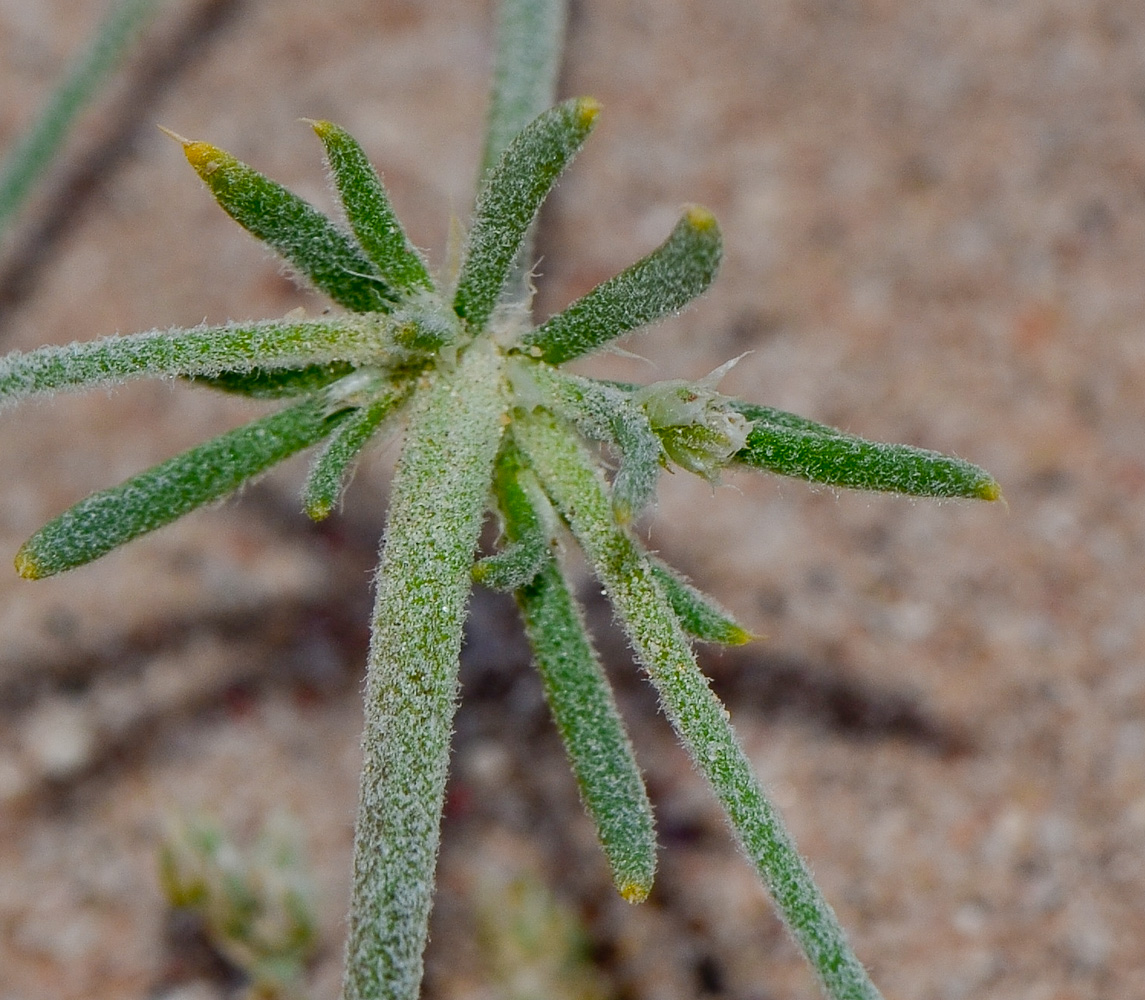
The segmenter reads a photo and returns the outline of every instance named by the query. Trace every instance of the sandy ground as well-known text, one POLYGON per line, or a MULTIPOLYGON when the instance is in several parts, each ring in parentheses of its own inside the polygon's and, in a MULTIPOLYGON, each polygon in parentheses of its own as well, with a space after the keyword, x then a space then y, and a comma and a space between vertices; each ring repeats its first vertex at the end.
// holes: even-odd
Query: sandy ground
MULTIPOLYGON (((584 368, 625 378, 695 377, 746 351, 726 389, 864 434, 951 451, 987 466, 1003 485, 1008 507, 836 494, 766 477, 734 475, 717 491, 684 475, 668 476, 648 533, 657 548, 769 639, 740 651, 703 655, 749 751, 887 998, 1058 1000, 1145 996, 1145 29, 1136 0, 583 0, 575 5, 563 92, 594 94, 605 106, 599 129, 547 208, 538 313, 553 311, 661 241, 684 202, 709 205, 726 230, 726 266, 713 292, 683 316, 625 344, 649 361, 605 357, 584 368)), ((0 999, 230 997, 239 985, 170 928, 154 870, 163 825, 182 810, 211 810, 241 840, 277 811, 298 822, 318 887, 322 945, 309 981, 316 998, 336 997, 356 784, 364 628, 392 445, 364 464, 341 519, 315 529, 296 510, 302 463, 86 569, 35 585, 0 576, 0 999)), ((355 133, 379 165, 413 237, 440 264, 450 217, 468 212, 491 56, 490 4, 424 0, 171 1, 127 73, 93 114, 8 242, 0 268, 0 336, 8 349, 143 329, 322 309, 216 208, 155 122, 219 144, 321 204, 329 205, 318 145, 299 116, 333 118, 355 133)), ((594 599, 589 599, 660 818, 663 866, 651 901, 632 909, 613 894, 507 606, 476 595, 425 995, 440 998, 510 996, 481 949, 481 888, 524 877, 544 886, 584 925, 602 995, 633 1000, 810 998, 817 991, 594 599)), ((165 384, 59 400, 4 413, 0 427, 0 550, 8 552, 65 505, 258 412, 247 405, 165 384)), ((0 0, 0 147, 13 141, 107 4, 79 0, 0 0)))

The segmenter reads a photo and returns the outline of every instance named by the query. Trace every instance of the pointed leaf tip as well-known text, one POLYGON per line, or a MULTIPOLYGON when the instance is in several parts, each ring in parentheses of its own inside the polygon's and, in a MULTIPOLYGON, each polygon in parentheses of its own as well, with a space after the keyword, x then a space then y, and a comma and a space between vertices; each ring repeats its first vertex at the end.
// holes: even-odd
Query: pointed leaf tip
POLYGON ((234 157, 214 145, 201 141, 184 141, 183 148, 187 160, 202 178, 207 178, 228 162, 237 163, 234 157))
POLYGON ((577 100, 575 108, 578 122, 582 127, 587 128, 593 125, 601 109, 601 103, 592 97, 582 97, 577 100))
POLYGON ((43 572, 42 568, 36 561, 25 545, 18 552, 14 561, 15 569, 21 578, 30 580, 41 579, 50 574, 43 572))
POLYGON ((192 140, 190 140, 176 132, 161 125, 157 125, 156 127, 167 136, 184 146, 191 144, 192 140))
POLYGON ((975 496, 980 499, 990 502, 1004 500, 1000 486, 997 482, 992 479, 982 483, 975 489, 975 496))
POLYGON ((706 232, 718 229, 718 222, 714 214, 704 207, 699 205, 688 205, 685 210, 685 218, 690 226, 698 232, 706 232))

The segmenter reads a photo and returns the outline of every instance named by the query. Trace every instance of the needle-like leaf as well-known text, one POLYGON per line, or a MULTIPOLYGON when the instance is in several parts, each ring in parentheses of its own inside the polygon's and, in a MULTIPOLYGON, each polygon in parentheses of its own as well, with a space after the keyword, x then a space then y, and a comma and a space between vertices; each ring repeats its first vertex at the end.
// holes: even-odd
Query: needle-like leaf
POLYGON ((194 509, 218 499, 238 488, 242 483, 280 461, 320 440, 336 426, 345 413, 330 414, 326 400, 318 398, 302 402, 215 438, 154 467, 113 488, 92 494, 40 529, 19 550, 15 562, 21 577, 38 579, 80 566, 139 536, 171 522, 194 509))
POLYGON ((188 140, 175 136, 183 144, 184 154, 224 210, 253 235, 268 244, 320 290, 352 312, 389 312, 397 295, 352 238, 306 201, 226 152, 206 142, 188 140))
POLYGON ((390 288, 399 296, 404 296, 416 288, 433 289, 433 283, 420 255, 410 242, 394 212, 380 177, 355 139, 339 126, 327 121, 313 121, 312 126, 324 145, 331 171, 350 226, 360 245, 390 288))
POLYGON ((707 595, 700 591, 664 562, 649 555, 648 563, 661 589, 686 632, 697 640, 728 645, 743 645, 757 638, 737 623, 707 595))
POLYGON ((486 567, 486 579, 506 577, 516 568, 527 577, 515 592, 550 708, 564 743, 587 810, 594 822, 619 893, 633 903, 644 899, 651 889, 656 863, 656 846, 652 811, 634 755, 603 670, 590 641, 580 611, 549 544, 553 534, 555 515, 511 438, 505 438, 493 477, 508 545, 497 557, 481 561, 475 568, 486 567))
POLYGON ((516 593, 548 702, 578 782, 584 805, 596 825, 598 838, 609 862, 616 888, 629 903, 645 900, 652 887, 656 863, 656 844, 652 811, 632 749, 601 666, 592 647, 579 610, 555 559, 548 561, 529 585, 516 593))
POLYGON ((182 375, 233 378, 256 370, 306 367, 337 362, 365 362, 377 365, 386 358, 386 325, 373 318, 348 320, 268 321, 157 331, 42 348, 27 353, 15 352, 0 358, 0 407, 33 395, 119 383, 134 378, 182 375))
POLYGON ((474 333, 483 329, 503 289, 526 233, 546 195, 593 128, 600 106, 588 97, 564 102, 536 118, 512 141, 487 177, 476 203, 474 220, 467 239, 453 306, 474 333))
POLYGON ((1001 495, 999 484, 984 470, 962 459, 907 445, 868 441, 780 411, 735 401, 734 407, 753 423, 745 447, 734 456, 734 461, 764 470, 832 486, 934 497, 959 497, 997 501, 1001 495))
POLYGON ((627 531, 615 523, 605 482, 583 447, 542 411, 519 415, 514 433, 523 452, 562 516, 566 519, 614 605, 637 654, 659 694, 663 707, 698 769, 705 775, 723 806, 745 853, 757 868, 789 928, 835 1000, 875 1000, 881 996, 851 950, 834 913, 820 893, 775 808, 765 794, 729 724, 727 714, 698 667, 679 622, 652 569, 627 531))
POLYGON ((326 446, 316 457, 303 490, 303 506, 307 515, 316 522, 328 516, 338 504, 342 493, 348 483, 352 466, 364 446, 382 424, 406 398, 406 393, 391 389, 355 410, 332 434, 326 446))
POLYGON ((531 355, 553 364, 559 364, 591 352, 629 331, 656 321, 678 311, 707 288, 717 272, 722 254, 722 238, 715 217, 705 209, 694 205, 687 210, 666 241, 652 253, 600 285, 521 339, 521 346, 531 355))

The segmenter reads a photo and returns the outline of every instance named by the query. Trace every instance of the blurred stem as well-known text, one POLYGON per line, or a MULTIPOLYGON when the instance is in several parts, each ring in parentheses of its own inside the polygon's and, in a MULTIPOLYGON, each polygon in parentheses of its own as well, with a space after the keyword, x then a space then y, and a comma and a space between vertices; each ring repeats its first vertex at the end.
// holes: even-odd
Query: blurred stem
MULTIPOLYGON (((555 104, 567 16, 566 0, 503 0, 499 7, 496 60, 481 172, 482 179, 496 163, 513 138, 531 121, 555 104)), ((529 299, 528 273, 531 268, 534 226, 524 240, 503 296, 506 300, 523 303, 529 299)))
POLYGON ((0 236, 31 193, 36 183, 56 157, 80 113, 110 76, 162 0, 123 0, 117 3, 98 28, 90 47, 73 62, 70 73, 58 87, 30 129, 5 157, 0 168, 0 236))

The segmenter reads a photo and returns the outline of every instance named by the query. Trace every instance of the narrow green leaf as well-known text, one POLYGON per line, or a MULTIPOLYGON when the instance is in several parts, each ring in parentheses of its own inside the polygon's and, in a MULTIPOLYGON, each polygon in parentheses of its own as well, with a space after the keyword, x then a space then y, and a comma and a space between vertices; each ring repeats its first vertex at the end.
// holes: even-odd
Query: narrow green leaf
POLYGON ((501 590, 515 590, 531 582, 552 557, 552 547, 556 526, 556 516, 530 470, 522 466, 519 452, 508 437, 504 440, 495 466, 493 491, 502 520, 504 547, 494 555, 478 560, 473 569, 473 580, 491 588, 501 590))
POLYGON ((522 339, 522 347, 530 354, 552 364, 559 364, 591 352, 627 332, 677 312, 707 288, 716 274, 722 255, 722 237, 714 216, 704 208, 693 206, 687 210, 666 241, 652 253, 591 291, 522 339))
POLYGON ((348 222, 361 247, 376 267, 386 283, 400 298, 417 288, 432 290, 433 283, 420 255, 410 242, 392 208, 380 177, 355 139, 343 129, 329 121, 313 121, 312 126, 324 145, 333 177, 341 198, 348 222))
POLYGON ((589 135, 600 107, 593 99, 581 98, 564 102, 533 120, 510 144, 487 178, 476 203, 475 217, 467 239, 453 305, 456 312, 474 332, 483 330, 503 289, 529 227, 547 193, 589 135))
POLYGON ((873 442, 767 408, 736 402, 736 409, 754 423, 744 448, 734 456, 737 462, 781 475, 790 476, 832 486, 934 497, 957 497, 996 500, 1002 495, 998 484, 985 470, 961 459, 907 445, 873 442))
POLYGON ((609 862, 614 883, 622 897, 632 903, 643 901, 651 890, 656 866, 656 843, 652 810, 633 751, 604 673, 587 634, 583 619, 557 563, 550 559, 529 585, 516 593, 548 702, 578 783, 584 805, 596 826, 598 838, 609 862))
POLYGON ((214 376, 186 376, 186 380, 193 384, 233 394, 262 399, 273 399, 286 398, 306 394, 330 385, 354 371, 354 366, 345 362, 333 362, 296 368, 255 368, 249 371, 226 371, 214 376))
POLYGON ((828 995, 836 1000, 876 1000, 880 995, 851 949, 833 911, 819 891, 776 810, 764 792, 727 719, 727 713, 699 669, 680 624, 651 567, 627 531, 615 524, 605 482, 583 447, 543 412, 519 413, 514 433, 527 460, 578 540, 612 602, 640 660, 658 692, 665 711, 697 767, 708 780, 721 803, 746 855, 754 863, 787 925, 821 979, 828 995))
POLYGON ((622 524, 635 520, 654 498, 664 454, 660 441, 643 409, 634 403, 628 394, 608 384, 558 371, 543 364, 522 363, 512 369, 519 379, 527 377, 540 392, 541 399, 589 439, 610 443, 619 454, 619 467, 611 485, 615 517, 622 524))
MULTIPOLYGON (((987 471, 961 459, 913 446, 874 442, 789 412, 728 397, 719 398, 752 424, 745 446, 732 457, 733 461, 777 474, 841 487, 945 498, 959 497, 992 501, 1002 498, 1000 486, 987 471)), ((605 382, 636 397, 652 387, 625 382, 605 382)))
POLYGON ((159 0, 120 0, 98 26, 88 48, 71 64, 68 75, 54 92, 26 135, 20 138, 0 166, 0 234, 6 228, 58 154, 80 113, 112 74, 125 54, 159 6, 159 0))
POLYGON ((27 397, 63 389, 77 389, 117 383, 136 378, 174 375, 237 378, 238 374, 267 369, 289 369, 340 362, 384 364, 387 359, 386 346, 387 325, 372 318, 349 320, 268 321, 156 331, 41 348, 27 353, 13 352, 0 358, 0 407, 27 397))
POLYGON ((473 574, 490 586, 519 580, 514 589, 551 711, 563 740, 587 810, 593 820, 619 893, 630 902, 642 901, 651 889, 656 861, 654 822, 643 782, 609 686, 584 625, 583 618, 551 549, 556 516, 511 437, 505 436, 496 464, 493 483, 503 522, 503 536, 509 545, 497 556, 478 562, 473 574))
POLYGON ((94 493, 36 532, 19 551, 15 561, 18 572, 25 578, 38 579, 80 566, 137 537, 173 521, 192 510, 234 491, 246 480, 322 438, 335 427, 344 414, 330 414, 325 400, 308 400, 227 433, 160 464, 114 488, 94 493))
POLYGON ((305 512, 312 520, 319 521, 328 516, 338 504, 350 477, 352 466, 365 444, 405 398, 405 393, 391 389, 352 412, 332 434, 326 446, 316 457, 303 490, 303 504, 305 512))
POLYGON ((354 853, 354 868, 343 996, 347 1000, 416 1000, 419 994, 457 691, 458 663, 472 563, 487 503, 505 408, 500 354, 492 344, 477 340, 462 353, 456 366, 438 368, 417 391, 394 481, 379 574, 366 686, 362 781, 354 853))
POLYGON ((334 301, 355 313, 389 312, 396 295, 352 238, 306 201, 219 148, 205 142, 186 140, 176 136, 182 144, 187 158, 225 212, 257 238, 265 242, 334 301))
POLYGON ((649 566, 661 590, 687 633, 698 640, 726 645, 743 645, 757 637, 743 628, 707 595, 697 589, 671 567, 654 557, 646 555, 649 566))

